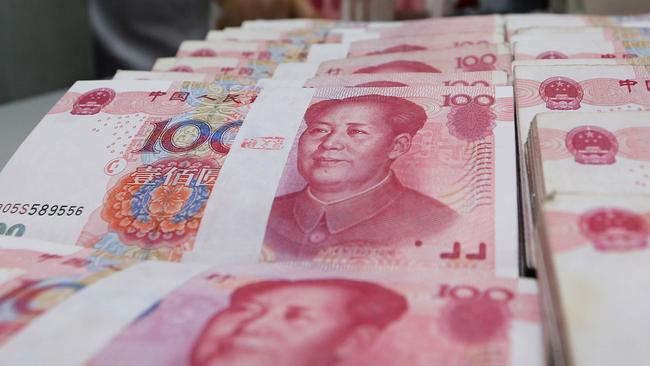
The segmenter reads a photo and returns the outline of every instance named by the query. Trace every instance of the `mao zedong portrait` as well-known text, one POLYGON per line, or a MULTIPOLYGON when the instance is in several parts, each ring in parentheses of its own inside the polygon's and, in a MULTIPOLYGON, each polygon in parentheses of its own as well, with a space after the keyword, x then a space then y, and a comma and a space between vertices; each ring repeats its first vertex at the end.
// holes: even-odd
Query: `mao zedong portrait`
POLYGON ((242 286, 232 293, 229 306, 209 319, 196 340, 191 355, 193 366, 334 366, 370 348, 383 329, 400 318, 408 309, 407 301, 401 294, 372 283, 343 279, 304 279, 295 281, 279 280, 262 281, 242 286))
POLYGON ((306 128, 299 138, 297 149, 298 172, 308 182, 302 190, 274 198, 265 236, 265 245, 274 251, 278 259, 292 259, 314 256, 324 248, 332 246, 353 246, 394 247, 413 244, 416 240, 424 240, 440 233, 452 224, 458 215, 454 210, 439 201, 403 185, 390 166, 410 150, 414 135, 424 126, 428 116, 420 105, 399 97, 375 95, 365 95, 339 99, 325 100, 310 105, 305 114, 306 128))

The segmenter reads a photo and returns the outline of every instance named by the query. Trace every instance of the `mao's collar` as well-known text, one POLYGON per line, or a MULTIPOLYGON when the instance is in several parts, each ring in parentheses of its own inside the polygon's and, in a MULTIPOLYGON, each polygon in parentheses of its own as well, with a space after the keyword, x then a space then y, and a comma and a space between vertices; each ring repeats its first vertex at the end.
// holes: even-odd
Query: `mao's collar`
POLYGON ((298 225, 305 233, 314 229, 323 217, 329 232, 335 234, 373 217, 394 201, 405 188, 401 184, 392 172, 376 185, 362 192, 348 198, 328 203, 319 200, 310 193, 308 187, 298 194, 293 211, 294 217, 298 225))

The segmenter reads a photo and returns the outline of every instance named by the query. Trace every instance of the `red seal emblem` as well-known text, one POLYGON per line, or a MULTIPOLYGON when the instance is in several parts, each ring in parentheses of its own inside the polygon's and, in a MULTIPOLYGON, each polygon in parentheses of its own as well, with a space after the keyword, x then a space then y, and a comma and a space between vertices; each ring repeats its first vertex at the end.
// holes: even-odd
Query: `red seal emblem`
POLYGON ((618 143, 616 138, 611 132, 596 126, 581 126, 571 130, 567 135, 565 139, 566 148, 574 157, 576 162, 580 164, 591 165, 607 165, 615 163, 618 150, 618 143))
POLYGON ((78 97, 76 101, 74 102, 71 114, 76 115, 93 115, 98 113, 113 100, 116 94, 114 90, 109 88, 99 88, 87 92, 78 97))
POLYGON ((170 69, 169 71, 176 72, 194 72, 194 71, 191 67, 187 66, 179 65, 181 66, 176 66, 170 69))
POLYGON ((568 56, 560 52, 556 51, 547 51, 540 54, 535 58, 538 59, 568 59, 568 56))
POLYGON ((216 57, 217 55, 215 51, 211 49, 206 48, 202 48, 192 52, 191 55, 193 57, 216 57))
POLYGON ((584 94, 583 90, 579 83, 571 79, 563 77, 551 77, 542 82, 539 88, 539 93, 541 97, 545 102, 548 109, 555 110, 576 110, 580 108, 580 103, 584 94))
POLYGON ((614 252, 626 251, 647 248, 648 226, 643 217, 634 212, 622 209, 614 208, 601 208, 587 212, 580 217, 580 228, 583 234, 593 243, 596 250, 614 252))

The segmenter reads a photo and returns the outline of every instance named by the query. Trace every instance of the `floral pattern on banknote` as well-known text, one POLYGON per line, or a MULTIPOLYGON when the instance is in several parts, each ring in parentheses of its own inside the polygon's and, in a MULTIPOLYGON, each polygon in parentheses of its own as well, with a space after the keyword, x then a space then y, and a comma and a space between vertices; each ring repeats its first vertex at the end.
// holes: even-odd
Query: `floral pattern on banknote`
MULTIPOLYGON (((78 241, 78 245, 104 250, 109 253, 131 257, 171 260, 180 260, 184 251, 193 249, 193 242, 200 224, 205 206, 233 140, 251 103, 255 100, 258 88, 217 83, 209 84, 183 83, 179 89, 177 84, 167 91, 155 95, 181 95, 187 109, 163 117, 149 116, 119 159, 126 161, 124 170, 113 177, 109 183, 103 205, 92 214, 78 241)), ((130 109, 135 102, 124 101, 122 108, 130 109)))
POLYGON ((122 241, 134 243, 143 248, 154 248, 159 246, 174 247, 195 234, 198 229, 204 208, 219 170, 217 163, 207 159, 181 158, 163 160, 141 168, 124 177, 120 181, 108 194, 101 217, 108 222, 111 230, 117 233, 122 241), (137 184, 139 179, 144 180, 142 185, 137 184))
POLYGON ((90 250, 85 250, 69 255, 62 255, 39 252, 28 250, 18 250, 2 249, 0 253, 0 266, 5 270, 10 270, 16 274, 12 279, 0 284, 0 345, 1 345, 43 313, 56 306, 77 292, 98 281, 133 264, 131 260, 98 254, 90 250))

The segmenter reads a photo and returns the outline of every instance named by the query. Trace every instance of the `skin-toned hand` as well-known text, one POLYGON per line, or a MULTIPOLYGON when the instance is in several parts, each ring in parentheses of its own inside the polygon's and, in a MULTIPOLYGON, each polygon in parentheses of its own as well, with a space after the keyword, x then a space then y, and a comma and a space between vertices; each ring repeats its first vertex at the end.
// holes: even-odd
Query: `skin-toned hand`
POLYGON ((262 19, 304 18, 314 18, 319 17, 318 11, 314 8, 309 0, 216 0, 222 10, 222 16, 218 23, 219 27, 238 26, 245 20, 262 19))

